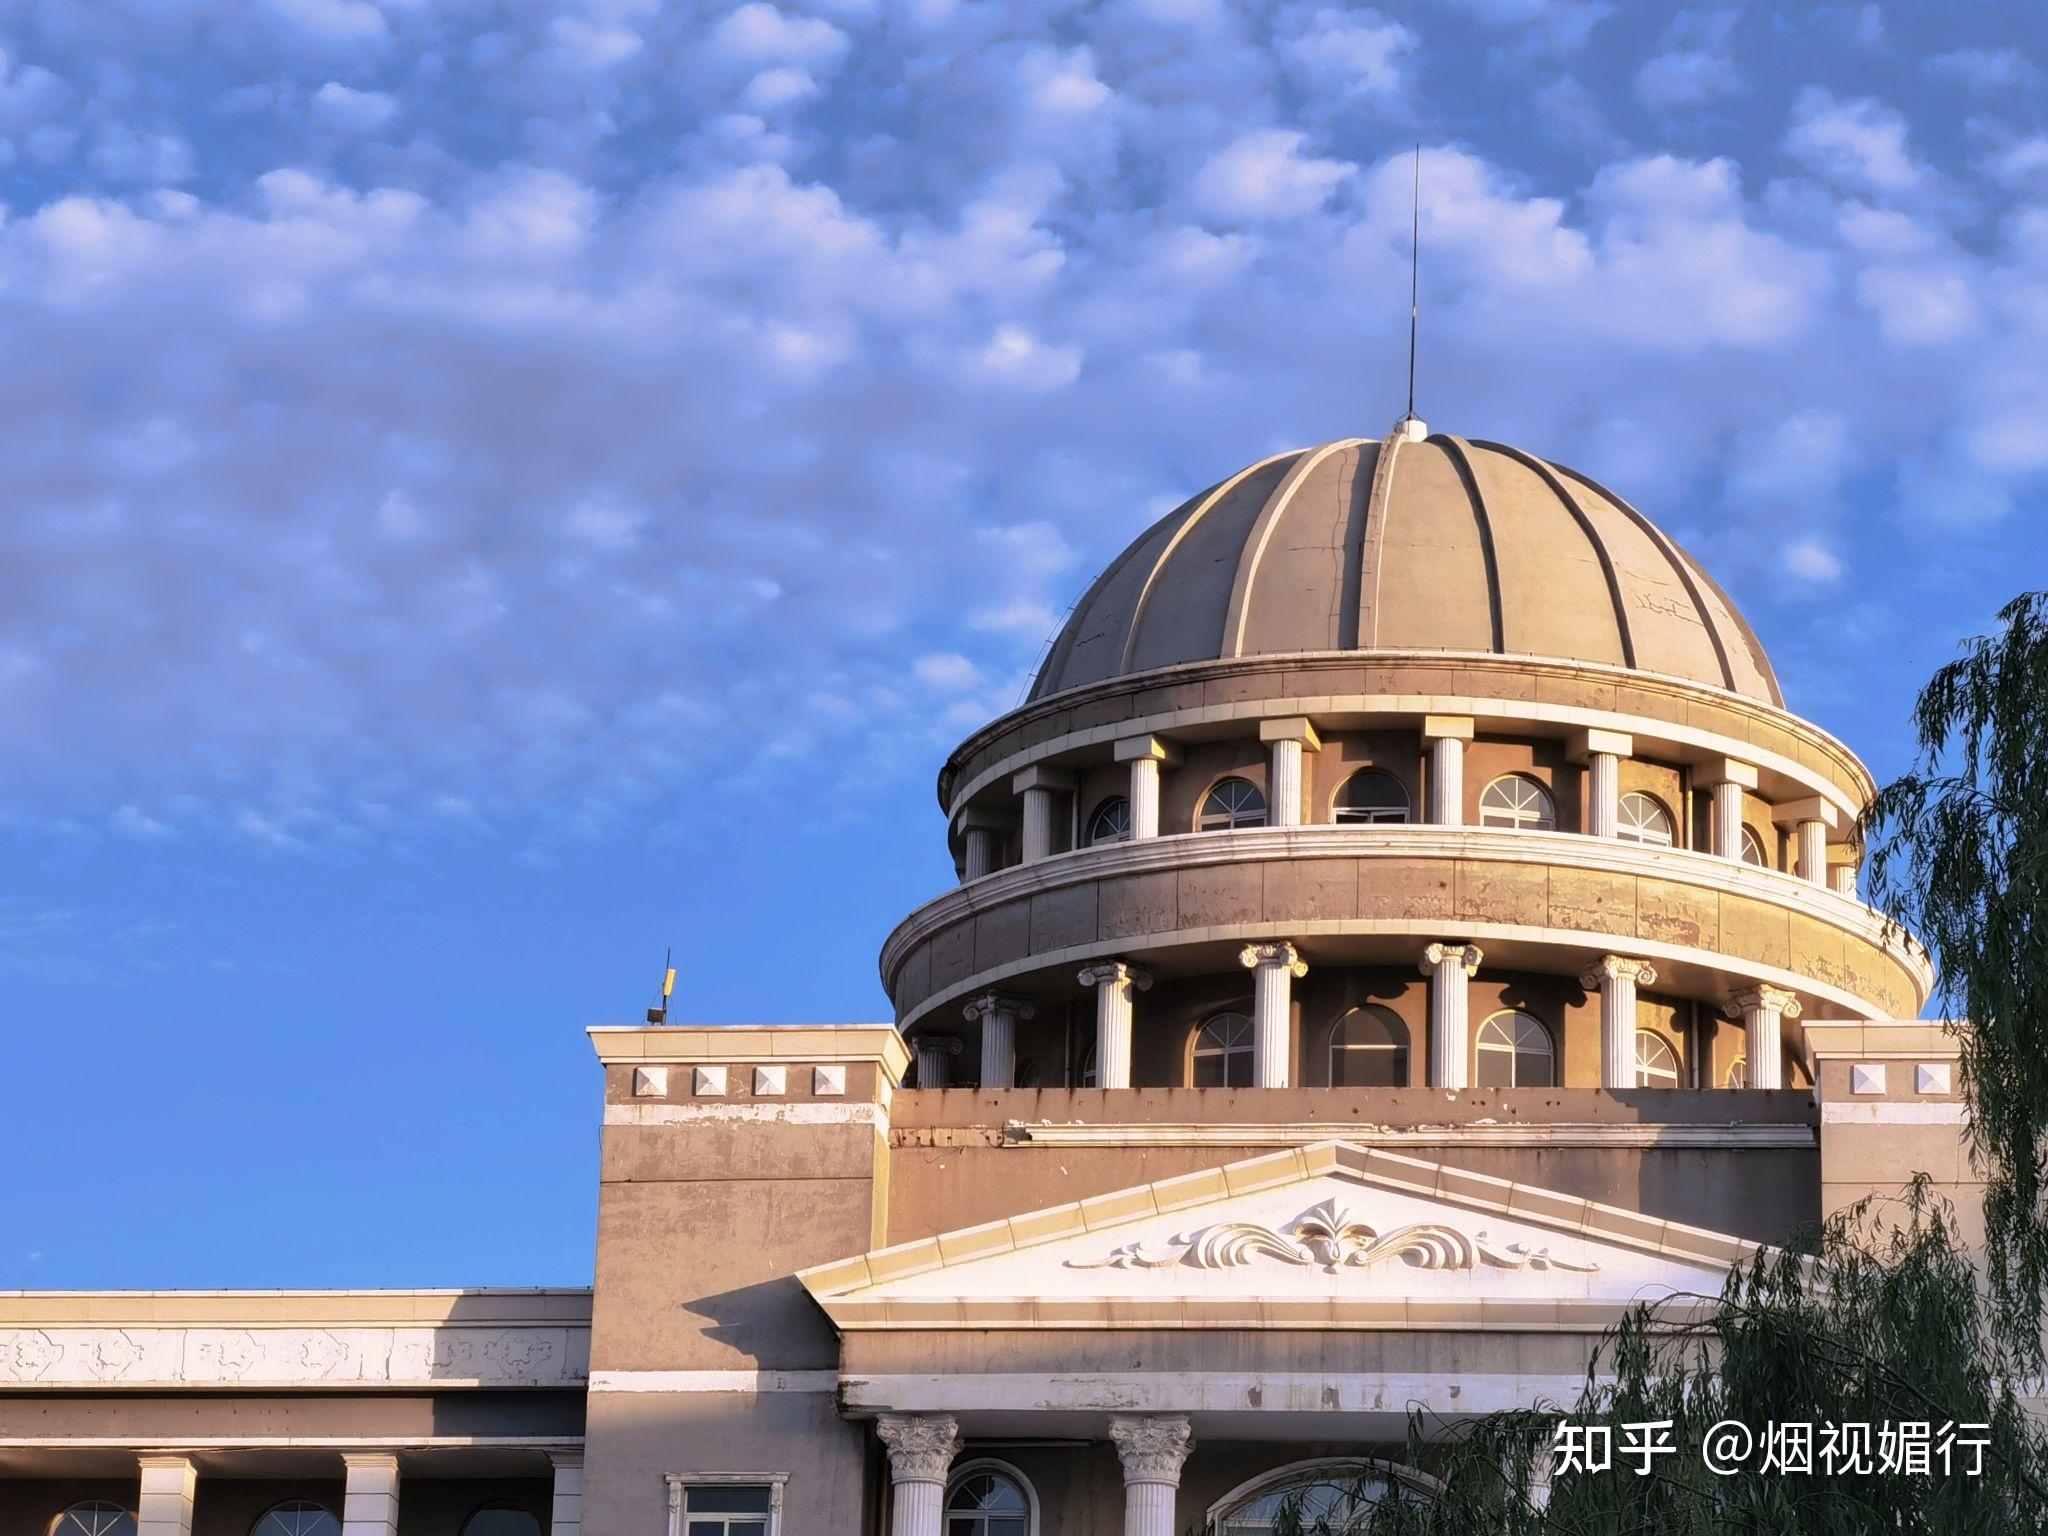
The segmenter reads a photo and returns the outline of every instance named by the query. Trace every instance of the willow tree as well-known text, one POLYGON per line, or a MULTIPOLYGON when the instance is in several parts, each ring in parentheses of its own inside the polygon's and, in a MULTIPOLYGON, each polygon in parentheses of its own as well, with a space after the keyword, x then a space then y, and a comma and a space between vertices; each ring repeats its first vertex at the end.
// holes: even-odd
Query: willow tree
POLYGON ((1383 1498, 1362 1483, 1329 1515, 1303 1503, 1279 1512, 1277 1536, 1462 1536, 1479 1531, 1514 1536, 1720 1536, 1728 1531, 1853 1536, 1879 1531, 1939 1536, 2048 1535, 2048 1439, 2023 1410, 2014 1383, 2041 1380, 2048 1243, 2048 591, 2021 596, 2000 611, 1998 632, 1971 640, 1930 681, 1915 704, 1918 756, 1912 770, 1882 790, 1859 823, 1871 903, 1926 945, 1938 975, 1936 998, 1959 1038, 1970 1150, 1985 1184, 1983 1255, 1961 1242, 1953 1213, 1920 1179, 1895 1199, 1867 1201, 1827 1222, 1811 1252, 1768 1250, 1732 1275, 1721 1297, 1680 1297, 1637 1308, 1603 1340, 1577 1401, 1450 1426, 1412 1423, 1406 1463, 1432 1475, 1383 1498), (1892 1426, 1896 1459, 1900 1426, 1949 1427, 1947 1456, 1927 1464, 1786 1470, 1756 1457, 1773 1423, 1836 1426, 1892 1426), (1607 1472, 1566 1471, 1542 1486, 1535 1475, 1561 1424, 1608 1429, 1620 1445, 1628 1425, 1668 1422, 1673 1454, 1620 1460, 1607 1472), (1743 1424, 1758 1444, 1737 1469, 1715 1470, 1705 1453, 1722 1420, 1743 1424))
POLYGON ((1938 975, 1937 999, 1959 1035, 1971 1152, 1986 1183, 1984 1209, 1989 1274, 2008 1340, 2038 1373, 2044 1288, 2048 1288, 2048 911, 2048 591, 2021 595, 2000 611, 1998 632, 1969 640, 1923 689, 1914 712, 1920 754, 1914 769, 1882 790, 1859 825, 1867 851, 1867 889, 1872 903, 1927 946, 1938 975))

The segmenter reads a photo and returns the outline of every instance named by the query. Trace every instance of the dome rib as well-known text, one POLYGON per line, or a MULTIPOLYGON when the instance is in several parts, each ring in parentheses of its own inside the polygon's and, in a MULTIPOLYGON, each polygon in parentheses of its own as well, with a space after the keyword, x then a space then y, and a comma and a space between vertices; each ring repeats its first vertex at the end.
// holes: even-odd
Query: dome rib
POLYGON ((1513 446, 1477 439, 1476 445, 1511 458, 1527 467, 1541 479, 1570 513, 1600 565, 1613 607, 1625 665, 1633 669, 1637 666, 1635 639, 1611 553, 1599 536, 1584 508, 1548 462, 1513 446))
POLYGON ((1302 452, 1275 493, 1259 513, 1239 559, 1222 628, 1219 655, 1243 656, 1244 638, 1252 591, 1267 543, 1304 482, 1329 456, 1360 444, 1361 439, 1343 439, 1302 452))
POLYGON ((1497 653, 1506 653, 1502 579, 1495 546, 1493 524, 1470 457, 1470 445, 1465 439, 1447 434, 1433 434, 1427 441, 1443 446, 1454 464, 1467 495, 1478 530, 1489 602, 1492 648, 1497 653))
POLYGON ((1252 464, 1220 483, 1194 506, 1162 548, 1147 575, 1131 611, 1122 653, 1122 670, 1132 670, 1137 638, 1145 610, 1159 576, 1172 555, 1202 519, 1247 480, 1272 465, 1292 457, 1306 457, 1308 450, 1288 450, 1252 464))
POLYGON ((1379 446, 1361 541, 1359 610, 1354 629, 1354 647, 1370 650, 1377 647, 1381 607, 1379 598, 1387 515, 1398 457, 1407 439, 1399 434, 1390 434, 1379 446))

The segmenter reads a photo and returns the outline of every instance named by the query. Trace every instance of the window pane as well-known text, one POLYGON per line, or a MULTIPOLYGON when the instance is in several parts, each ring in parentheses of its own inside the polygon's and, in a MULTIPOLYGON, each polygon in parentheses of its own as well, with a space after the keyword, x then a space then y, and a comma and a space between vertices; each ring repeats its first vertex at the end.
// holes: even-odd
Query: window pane
POLYGON ((707 1485, 686 1488, 685 1508, 688 1513, 769 1513, 771 1506, 770 1489, 759 1486, 723 1486, 707 1485))
POLYGON ((541 1527, 536 1517, 529 1511, 503 1508, 484 1508, 473 1513, 462 1528, 462 1536, 541 1536, 541 1527))
POLYGON ((1541 1053, 1518 1051, 1515 1055, 1515 1086, 1534 1086, 1545 1087, 1554 1086, 1551 1079, 1553 1059, 1547 1051, 1541 1053))
POLYGON ((1408 1083, 1407 1050, 1400 1047, 1338 1047, 1332 1052, 1331 1073, 1332 1085, 1340 1087, 1401 1087, 1408 1083))
POLYGON ((1513 1086, 1514 1055, 1510 1052, 1494 1050, 1480 1050, 1477 1055, 1476 1074, 1477 1087, 1502 1087, 1513 1086))

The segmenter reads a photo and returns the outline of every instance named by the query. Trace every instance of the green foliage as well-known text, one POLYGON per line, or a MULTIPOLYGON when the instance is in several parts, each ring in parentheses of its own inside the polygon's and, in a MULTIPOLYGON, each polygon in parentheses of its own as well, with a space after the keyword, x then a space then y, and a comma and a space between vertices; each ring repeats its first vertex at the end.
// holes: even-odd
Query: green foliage
POLYGON ((1958 1022, 1972 1153, 1986 1181, 1987 1248, 1993 1291, 2005 1316, 2002 1330, 2033 1371, 2039 1371, 2043 1297, 2048 1286, 2048 902, 2048 591, 2019 597, 2000 611, 2000 631, 1965 642, 1959 657, 1934 674, 1914 711, 1921 756, 1914 770, 1883 789, 1863 818, 1858 834, 1869 849, 1867 888, 1872 903, 1926 945, 1937 967, 1940 1005, 1958 1022))
POLYGON ((1768 1249, 1732 1274, 1721 1297, 1680 1297, 1636 1308, 1604 1339, 1579 1400, 1562 1412, 1491 1415, 1450 1428, 1414 1419, 1405 1460, 1433 1475, 1433 1484, 1333 1521, 1282 1510, 1275 1536, 1630 1536, 1728 1536, 1732 1532, 1830 1536, 2027 1536, 2048 1533, 2048 1440, 2020 1409, 1993 1322, 1951 1213, 1920 1181, 1902 1197, 1862 1203, 1828 1224, 1817 1256, 1768 1249), (1907 1475, 1872 1464, 1864 1473, 1827 1469, 1816 1448, 1812 1474, 1764 1469, 1764 1428, 1774 1422, 1874 1426, 1908 1423, 1985 1425, 1981 1476, 1964 1475, 1977 1452, 1957 1449, 1948 1475, 1907 1475), (1559 1473, 1545 1503, 1530 1475, 1561 1422, 1610 1427, 1617 1452, 1612 1471, 1559 1473), (1728 1419, 1746 1425, 1759 1437, 1741 1472, 1710 1471, 1700 1451, 1712 1427, 1728 1419), (1651 1475, 1637 1476, 1622 1426, 1670 1420, 1672 1453, 1655 1458, 1651 1475))

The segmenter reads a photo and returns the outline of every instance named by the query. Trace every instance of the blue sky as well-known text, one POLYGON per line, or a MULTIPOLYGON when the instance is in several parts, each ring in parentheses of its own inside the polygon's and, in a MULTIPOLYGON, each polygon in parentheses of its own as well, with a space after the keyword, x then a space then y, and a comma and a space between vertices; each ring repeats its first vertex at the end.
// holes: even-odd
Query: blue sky
POLYGON ((894 919, 949 880, 931 779, 948 745, 1016 699, 1060 611, 1133 532, 1192 490, 1274 448, 1384 429, 1402 406, 1410 145, 1424 145, 1421 412, 1441 429, 1517 442, 1610 482, 1695 548, 1757 624, 1794 705, 1895 773, 1915 685, 2018 589, 2042 584, 2048 433, 2048 41, 2022 4, 1666 7, 1484 0, 1379 9, 1170 0, 1071 3, 382 0, 20 0, 0 8, 0 1017, 9 1092, 0 1148, 0 1286, 579 1283, 589 1275, 599 1081, 581 1027, 636 1018, 673 943, 680 1016, 732 1022, 883 1018, 873 954, 894 919))

